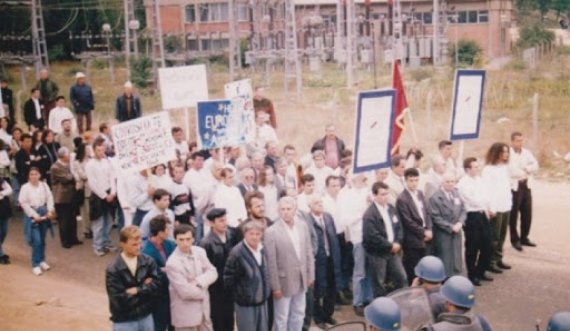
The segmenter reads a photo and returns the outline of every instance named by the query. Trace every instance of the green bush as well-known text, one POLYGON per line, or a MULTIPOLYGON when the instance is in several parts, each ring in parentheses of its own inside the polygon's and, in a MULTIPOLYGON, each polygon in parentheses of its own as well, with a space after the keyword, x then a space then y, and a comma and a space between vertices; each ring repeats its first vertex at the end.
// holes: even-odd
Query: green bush
POLYGON ((56 44, 48 49, 48 57, 50 61, 54 61, 63 60, 68 58, 68 55, 63 44, 56 44))
POLYGON ((144 88, 148 87, 150 80, 152 76, 152 61, 149 57, 143 56, 138 59, 133 60, 131 63, 131 77, 132 83, 136 85, 137 87, 144 88))
POLYGON ((471 40, 459 40, 457 44, 458 63, 455 63, 456 53, 455 44, 450 44, 449 50, 449 54, 451 63, 454 63, 456 67, 462 67, 471 66, 475 64, 480 59, 482 54, 482 50, 480 46, 475 41, 471 40))
POLYGON ((519 39, 516 44, 517 48, 524 49, 540 45, 549 44, 553 42, 555 37, 554 33, 546 29, 539 23, 534 23, 534 24, 523 26, 520 31, 520 35, 519 39))

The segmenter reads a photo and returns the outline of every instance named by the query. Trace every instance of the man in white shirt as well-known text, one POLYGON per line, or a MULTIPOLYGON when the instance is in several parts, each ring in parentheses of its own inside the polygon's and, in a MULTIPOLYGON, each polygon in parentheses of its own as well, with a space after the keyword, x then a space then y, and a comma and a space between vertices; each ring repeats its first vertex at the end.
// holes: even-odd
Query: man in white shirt
POLYGON ((97 138, 93 144, 94 148, 94 158, 88 161, 86 168, 86 173, 89 187, 91 191, 91 196, 89 200, 90 206, 90 210, 91 226, 93 234, 93 243, 95 254, 101 257, 110 251, 115 250, 110 238, 110 233, 112 221, 112 214, 114 213, 116 201, 116 184, 114 168, 110 161, 105 154, 105 149, 104 140, 97 138))
POLYGON ((48 128, 56 134, 61 134, 63 131, 62 125, 62 121, 66 119, 70 119, 72 123, 71 122, 72 131, 76 126, 76 122, 74 117, 72 113, 69 108, 65 107, 65 97, 59 95, 56 99, 56 107, 51 110, 49 114, 48 128))
POLYGON ((478 160, 472 157, 467 157, 464 162, 464 167, 466 175, 462 177, 457 186, 460 196, 464 203, 467 213, 467 217, 464 228, 465 242, 465 261, 467 269, 467 275, 474 285, 480 284, 481 280, 489 281, 493 279, 485 275, 485 271, 489 268, 491 256, 491 229, 487 214, 487 207, 488 205, 486 189, 479 174, 480 166, 478 160))
POLYGON ((463 174, 463 170, 456 160, 453 156, 452 142, 448 140, 443 140, 438 143, 438 147, 440 155, 441 155, 445 162, 445 168, 444 173, 454 173, 458 180, 463 174))
POLYGON ((135 211, 132 221, 133 225, 140 226, 143 218, 153 206, 152 198, 156 189, 151 185, 150 180, 149 171, 143 170, 131 177, 132 183, 130 189, 131 205, 135 211))
POLYGON ((315 179, 313 175, 309 174, 304 174, 301 179, 303 187, 303 192, 297 196, 297 209, 303 212, 309 213, 309 207, 307 197, 315 193, 315 179))
POLYGON ((304 173, 313 175, 315 179, 315 189, 318 194, 324 194, 326 183, 325 185, 326 180, 329 176, 333 175, 333 169, 325 165, 325 154, 323 150, 318 150, 312 153, 313 165, 306 169, 304 173))
POLYGON ((152 199, 154 205, 149 211, 143 218, 140 227, 143 242, 149 239, 151 235, 150 230, 150 221, 155 217, 159 215, 165 216, 168 220, 166 231, 168 235, 168 239, 174 240, 174 234, 173 236, 175 217, 173 211, 169 209, 170 201, 170 195, 167 190, 162 189, 158 189, 154 191, 152 199))
POLYGON ((391 168, 388 176, 384 182, 389 186, 390 196, 388 202, 394 206, 399 195, 403 192, 405 188, 405 184, 404 173, 406 169, 405 167, 406 161, 404 157, 400 155, 397 155, 392 158, 391 163, 391 168))
POLYGON ((268 114, 264 112, 256 112, 256 126, 255 131, 254 146, 252 146, 254 150, 263 150, 265 147, 267 142, 272 141, 278 142, 278 138, 276 132, 274 128, 267 124, 268 114))
POLYGON ((186 161, 189 151, 189 146, 184 136, 184 131, 179 127, 173 127, 172 130, 172 135, 175 142, 175 147, 178 158, 184 162, 186 161))
POLYGON ((532 196, 531 192, 532 184, 532 175, 538 171, 539 167, 538 161, 529 150, 522 147, 524 139, 522 133, 514 131, 511 135, 511 145, 509 162, 509 166, 511 178, 511 188, 513 199, 513 204, 510 215, 510 235, 511 243, 515 249, 522 251, 522 246, 536 247, 535 243, 531 241, 528 237, 530 230, 532 218, 532 196), (520 214, 521 231, 520 238, 517 230, 517 222, 519 212, 520 214))

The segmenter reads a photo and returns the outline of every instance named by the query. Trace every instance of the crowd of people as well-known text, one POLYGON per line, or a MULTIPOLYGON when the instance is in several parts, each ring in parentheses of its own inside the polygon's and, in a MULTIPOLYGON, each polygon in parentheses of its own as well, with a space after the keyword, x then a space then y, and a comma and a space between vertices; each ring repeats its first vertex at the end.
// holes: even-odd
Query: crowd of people
MULTIPOLYGON (((505 261, 503 248, 508 228, 512 246, 518 250, 537 245, 529 239, 532 216, 532 177, 539 165, 531 152, 523 147, 523 133, 512 132, 510 144, 494 143, 482 160, 470 156, 461 161, 454 159, 452 141, 442 140, 427 172, 422 171, 423 152, 417 148, 393 156, 390 167, 369 173, 351 174, 352 153, 337 134, 334 125, 326 125, 324 136, 315 141, 307 155, 298 155, 297 148, 278 139, 276 113, 270 100, 264 97, 262 88, 256 89, 254 100, 257 130, 253 143, 199 151, 195 143, 185 141, 182 128, 172 128, 178 158, 137 173, 120 172, 116 164, 109 125, 103 123, 96 134, 91 131, 95 99, 84 74, 78 73, 68 96, 75 111, 66 108, 66 99, 44 69, 23 110, 25 124, 16 121, 5 80, 2 84, 3 108, 12 110, 0 120, 0 263, 11 263, 2 249, 13 207, 23 209, 26 241, 31 247, 32 272, 37 276, 50 269, 45 252, 45 237, 56 221, 62 247, 69 249, 90 239, 96 256, 120 251, 105 272, 114 330, 234 330, 307 330, 313 321, 320 329, 337 323, 333 316, 337 305, 353 305, 355 314, 364 317, 366 305, 394 290, 409 286, 423 286, 427 292, 441 296, 433 300, 434 318, 449 311, 450 305, 464 315, 473 305, 454 302, 453 290, 492 281, 491 273, 499 274, 512 268, 505 261), (118 227, 120 250, 114 246, 110 234, 113 227, 118 227), (421 268, 425 264, 438 266, 437 277, 421 268), (448 277, 451 290, 447 295, 439 287, 448 277), (467 278, 452 278, 465 273, 467 278)), ((115 120, 122 122, 142 116, 141 102, 127 82, 122 95, 117 98, 115 120)), ((490 330, 484 319, 470 318, 469 322, 490 330)))

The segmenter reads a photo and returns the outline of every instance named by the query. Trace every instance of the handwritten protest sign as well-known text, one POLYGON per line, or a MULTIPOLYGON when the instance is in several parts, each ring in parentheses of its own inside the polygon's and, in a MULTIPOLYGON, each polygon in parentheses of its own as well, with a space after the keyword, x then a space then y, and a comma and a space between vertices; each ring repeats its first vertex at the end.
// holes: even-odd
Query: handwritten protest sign
POLYGON ((198 101, 209 100, 206 67, 203 63, 199 65, 185 66, 159 69, 159 82, 163 109, 172 109, 190 107, 195 107, 198 101))
POLYGON ((121 170, 139 171, 150 168, 159 164, 163 164, 176 158, 175 144, 171 132, 171 126, 168 112, 159 112, 151 115, 121 123, 111 128, 116 154, 118 165, 121 170))
POLYGON ((232 122, 227 128, 232 131, 228 133, 230 137, 234 137, 233 141, 238 144, 249 143, 254 139, 255 131, 255 117, 253 103, 253 91, 251 81, 250 79, 245 79, 243 80, 237 81, 225 84, 225 98, 231 100, 233 116, 231 116, 232 122))

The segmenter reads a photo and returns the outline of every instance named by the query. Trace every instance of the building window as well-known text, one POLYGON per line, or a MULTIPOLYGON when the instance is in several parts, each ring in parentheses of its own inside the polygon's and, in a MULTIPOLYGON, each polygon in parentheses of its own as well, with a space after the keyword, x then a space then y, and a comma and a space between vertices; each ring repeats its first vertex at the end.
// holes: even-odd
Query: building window
POLYGON ((196 21, 196 18, 195 5, 191 4, 193 5, 187 5, 185 8, 185 18, 186 22, 191 23, 192 23, 196 21))
POLYGON ((479 16, 479 23, 487 23, 489 20, 488 11, 486 10, 482 10, 478 12, 479 16))
POLYGON ((245 4, 238 4, 237 7, 237 11, 238 21, 249 21, 249 6, 245 4))
POLYGON ((432 12, 426 12, 424 13, 423 14, 423 23, 426 24, 432 24, 433 20, 432 18, 433 16, 432 12))
POLYGON ((465 11, 459 11, 457 14, 458 19, 458 23, 463 24, 467 23, 467 12, 465 11))
POLYGON ((478 23, 478 12, 476 11, 469 11, 468 14, 468 23, 478 23))
POLYGON ((187 50, 192 51, 198 51, 199 49, 198 45, 198 41, 195 39, 188 39, 187 42, 187 50))
POLYGON ((210 44, 211 48, 211 50, 223 50, 229 47, 229 39, 212 39, 210 44))
POLYGON ((208 22, 209 20, 209 12, 210 12, 209 8, 209 4, 201 4, 199 5, 200 17, 200 22, 208 22))
POLYGON ((228 21, 229 17, 228 3, 212 3, 208 4, 199 4, 200 12, 200 22, 223 22, 228 21))
POLYGON ((201 41, 202 51, 206 51, 210 50, 210 40, 208 39, 202 39, 201 41))

